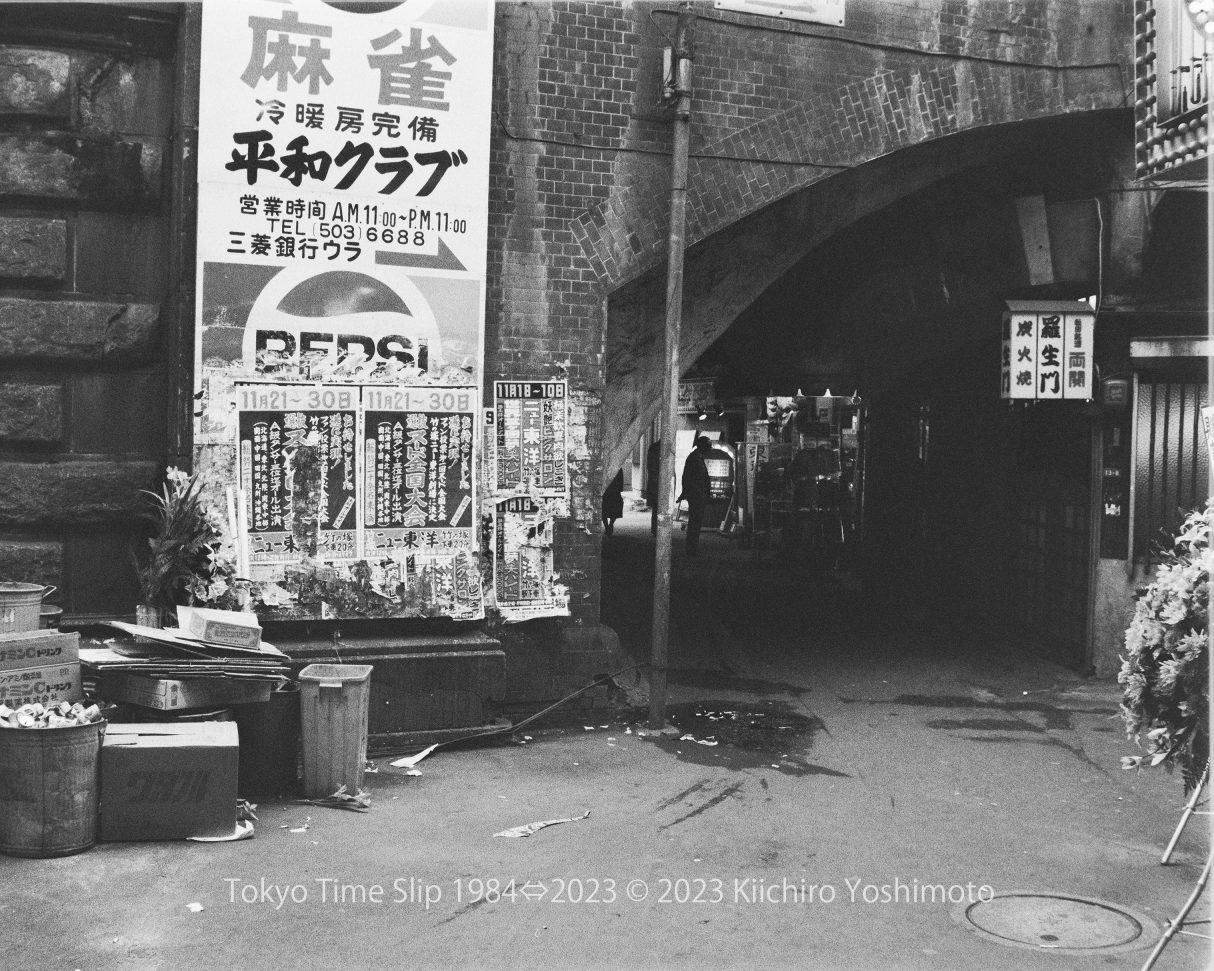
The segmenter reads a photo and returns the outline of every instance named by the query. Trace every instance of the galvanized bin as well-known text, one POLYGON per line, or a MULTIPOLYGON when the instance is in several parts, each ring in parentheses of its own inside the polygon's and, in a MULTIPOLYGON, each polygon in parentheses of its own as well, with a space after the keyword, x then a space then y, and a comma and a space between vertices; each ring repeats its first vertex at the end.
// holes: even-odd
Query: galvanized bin
POLYGON ((55 857, 80 852, 93 846, 97 839, 99 762, 106 725, 104 721, 87 725, 37 729, 0 728, 0 853, 23 857, 55 857))
POLYGON ((348 793, 355 794, 362 786, 367 753, 371 665, 311 664, 299 674, 304 795, 307 799, 331 796, 344 784, 348 793))

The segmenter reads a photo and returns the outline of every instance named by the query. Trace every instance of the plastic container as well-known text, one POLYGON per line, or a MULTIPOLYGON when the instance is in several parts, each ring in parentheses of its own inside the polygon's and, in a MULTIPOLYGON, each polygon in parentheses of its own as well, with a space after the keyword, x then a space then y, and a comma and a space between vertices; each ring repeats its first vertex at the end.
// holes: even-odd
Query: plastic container
POLYGON ((99 761, 106 724, 103 720, 89 725, 38 729, 0 728, 0 853, 23 857, 55 857, 81 852, 94 846, 97 837, 99 761))
POLYGON ((232 706, 240 737, 239 792, 240 797, 256 799, 278 796, 296 796, 299 788, 298 767, 300 751, 300 692, 295 684, 286 689, 272 692, 268 701, 232 706))
POLYGON ((40 630, 41 600, 57 588, 36 584, 17 582, 0 582, 0 633, 16 633, 40 630))
POLYGON ((344 784, 348 793, 355 794, 362 786, 367 752, 371 665, 311 664, 299 673, 304 797, 322 798, 332 795, 344 784))

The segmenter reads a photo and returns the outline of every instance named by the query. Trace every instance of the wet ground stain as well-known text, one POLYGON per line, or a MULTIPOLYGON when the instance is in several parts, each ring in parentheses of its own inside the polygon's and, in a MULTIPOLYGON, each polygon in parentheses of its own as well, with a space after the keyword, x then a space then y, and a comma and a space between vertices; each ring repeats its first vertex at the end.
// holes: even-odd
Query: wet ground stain
POLYGON ((694 735, 698 739, 711 739, 751 751, 768 752, 786 752, 795 747, 810 747, 817 732, 826 730, 821 719, 792 712, 787 707, 773 702, 744 704, 734 701, 705 701, 678 705, 669 710, 668 720, 685 733, 694 735))
POLYGON ((926 722, 927 727, 947 730, 960 729, 980 731, 1001 731, 1041 733, 1046 729, 1023 721, 1012 719, 989 719, 975 718, 973 719, 934 719, 926 722))
MULTIPOLYGON (((1100 708, 1062 708, 1045 702, 1024 700, 986 701, 966 695, 933 695, 903 694, 890 699, 864 699, 839 696, 839 701, 845 704, 900 705, 913 707, 946 708, 953 709, 964 708, 994 710, 1016 713, 1023 712, 1040 714, 1045 722, 1045 729, 1073 730, 1072 716, 1077 714, 1088 715, 1117 715, 1116 709, 1100 708)), ((1022 727, 1016 730, 1033 730, 1022 727)))
MULTIPOLYGON (((820 719, 795 713, 776 702, 741 704, 736 701, 706 701, 674 706, 668 711, 668 720, 689 738, 651 737, 652 743, 685 763, 733 770, 770 769, 795 777, 818 775, 851 778, 848 773, 809 762, 800 754, 811 747, 816 733, 827 729, 820 719)), ((688 793, 671 798, 676 802, 688 793)))
POLYGON ((967 736, 967 740, 976 742, 1010 744, 1032 744, 1040 746, 1059 748, 1069 753, 1082 762, 1104 774, 1109 775, 1109 767, 1098 763, 1087 754, 1082 747, 1070 744, 1056 737, 1031 738, 993 735, 984 736, 967 736))

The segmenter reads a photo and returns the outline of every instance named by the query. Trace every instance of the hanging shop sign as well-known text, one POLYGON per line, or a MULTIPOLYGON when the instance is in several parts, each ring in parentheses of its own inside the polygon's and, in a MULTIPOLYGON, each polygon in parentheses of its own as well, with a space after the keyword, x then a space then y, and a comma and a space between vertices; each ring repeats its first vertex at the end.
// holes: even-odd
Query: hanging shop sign
POLYGON ((716 397, 714 380, 692 380, 690 381, 680 381, 678 389, 678 414, 698 414, 715 405, 716 397))
POLYGON ((1001 398, 1017 400, 1037 400, 1060 399, 1090 400, 1093 396, 1094 313, 1086 303, 1054 301, 1007 301, 1004 314, 1001 371, 1001 398))
POLYGON ((551 616, 569 615, 569 591, 553 570, 553 512, 551 506, 523 495, 494 501, 493 580, 496 604, 504 621, 513 622, 551 616))
POLYGON ((494 419, 492 458, 492 487, 496 495, 526 493, 535 497, 567 501, 569 483, 567 465, 568 443, 568 385, 565 380, 553 381, 498 381, 494 383, 494 419))
POLYGON ((319 0, 207 4, 203 14, 198 162, 199 180, 195 465, 214 492, 231 491, 228 538, 253 586, 254 606, 276 618, 427 616, 482 617, 476 485, 486 257, 493 10, 489 0, 423 0, 403 6, 331 4, 319 0))

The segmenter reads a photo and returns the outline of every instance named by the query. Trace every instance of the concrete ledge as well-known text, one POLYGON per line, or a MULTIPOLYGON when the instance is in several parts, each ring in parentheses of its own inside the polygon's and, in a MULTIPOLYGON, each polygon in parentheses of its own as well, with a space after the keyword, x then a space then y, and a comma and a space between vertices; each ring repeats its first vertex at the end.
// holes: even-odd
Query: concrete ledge
POLYGON ((436 732, 459 732, 488 723, 505 678, 506 657, 498 642, 477 630, 402 637, 366 636, 344 636, 335 641, 318 634, 314 641, 276 638, 268 631, 266 639, 287 653, 298 667, 313 663, 371 664, 369 731, 375 738, 422 738, 436 732))
MULTIPOLYGON (((265 632, 266 639, 299 663, 366 663, 416 654, 501 650, 501 643, 480 630, 441 632, 395 636, 376 634, 365 636, 350 632, 352 622, 345 622, 343 631, 335 639, 332 631, 302 636, 285 632, 276 636, 272 624, 265 632)), ((386 622, 407 625, 409 621, 386 622)))

